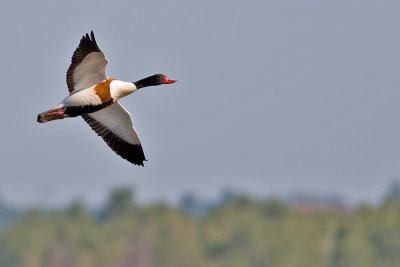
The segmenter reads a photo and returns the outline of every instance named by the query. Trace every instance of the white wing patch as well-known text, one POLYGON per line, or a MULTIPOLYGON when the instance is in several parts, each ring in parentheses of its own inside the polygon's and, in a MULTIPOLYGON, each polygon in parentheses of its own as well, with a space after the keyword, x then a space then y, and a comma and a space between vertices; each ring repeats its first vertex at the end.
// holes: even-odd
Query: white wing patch
POLYGON ((86 56, 82 62, 74 69, 73 75, 74 91, 70 92, 72 94, 76 92, 90 87, 98 83, 107 79, 108 78, 105 71, 106 66, 108 62, 106 58, 104 57, 103 53, 97 52, 92 52, 86 56))
POLYGON ((108 107, 93 113, 86 114, 82 116, 89 125, 108 145, 112 150, 123 158, 134 164, 143 166, 143 161, 146 161, 139 137, 136 132, 133 125, 130 114, 117 102, 116 102, 108 107))
POLYGON ((83 36, 78 46, 74 52, 71 61, 70 65, 67 72, 66 79, 68 87, 70 94, 74 94, 78 91, 85 89, 107 79, 107 77, 105 69, 108 62, 104 55, 98 46, 96 42, 95 37, 92 30, 90 38, 88 34, 83 36))

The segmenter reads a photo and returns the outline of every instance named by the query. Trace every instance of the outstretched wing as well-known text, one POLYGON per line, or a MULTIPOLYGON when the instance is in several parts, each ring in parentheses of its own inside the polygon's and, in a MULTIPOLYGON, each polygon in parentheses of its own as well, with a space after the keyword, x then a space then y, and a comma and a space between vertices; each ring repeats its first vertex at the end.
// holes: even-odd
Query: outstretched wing
POLYGON ((134 128, 129 112, 124 109, 117 101, 115 103, 106 108, 96 112, 83 115, 82 117, 97 134, 103 138, 103 139, 114 152, 123 158, 134 164, 144 166, 142 161, 146 161, 144 153, 138 136, 134 128))
POLYGON ((66 78, 67 84, 70 94, 72 94, 80 90, 85 89, 107 79, 105 69, 108 62, 104 55, 98 46, 96 42, 95 37, 93 31, 91 31, 91 35, 86 34, 81 40, 79 45, 73 54, 69 68, 68 67, 66 78))

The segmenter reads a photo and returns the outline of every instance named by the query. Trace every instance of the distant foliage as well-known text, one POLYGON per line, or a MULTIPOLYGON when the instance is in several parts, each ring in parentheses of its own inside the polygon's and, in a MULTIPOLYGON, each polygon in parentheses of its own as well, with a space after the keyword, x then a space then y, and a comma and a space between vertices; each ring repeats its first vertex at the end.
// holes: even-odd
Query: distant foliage
POLYGON ((132 192, 126 189, 116 189, 110 196, 108 203, 98 212, 88 211, 82 203, 78 202, 72 204, 64 210, 48 212, 38 209, 34 209, 24 212, 17 222, 0 230, 0 266, 13 267, 152 267, 282 267, 290 266, 301 267, 384 267, 400 266, 400 206, 396 190, 378 207, 361 207, 351 211, 340 208, 314 209, 287 205, 278 200, 259 201, 243 196, 230 194, 223 198, 219 204, 208 208, 201 206, 196 198, 190 195, 186 196, 180 209, 163 204, 159 204, 143 207, 135 205, 132 192))

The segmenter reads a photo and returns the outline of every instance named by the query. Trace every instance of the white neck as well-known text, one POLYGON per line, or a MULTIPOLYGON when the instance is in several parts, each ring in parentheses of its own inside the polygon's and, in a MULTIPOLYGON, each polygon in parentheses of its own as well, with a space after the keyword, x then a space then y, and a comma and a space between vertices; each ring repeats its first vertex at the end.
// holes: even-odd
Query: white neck
POLYGON ((137 90, 136 86, 131 82, 126 82, 118 80, 113 80, 110 84, 110 92, 111 96, 113 99, 115 101, 119 99, 132 93, 137 90))

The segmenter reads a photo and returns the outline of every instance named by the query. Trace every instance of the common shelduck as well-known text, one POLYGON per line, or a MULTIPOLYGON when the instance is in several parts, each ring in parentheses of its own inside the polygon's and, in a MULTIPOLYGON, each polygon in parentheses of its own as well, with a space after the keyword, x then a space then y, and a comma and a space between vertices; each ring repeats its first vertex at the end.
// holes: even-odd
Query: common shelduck
POLYGON ((135 82, 126 82, 114 79, 108 77, 105 70, 108 61, 98 46, 92 30, 90 36, 87 34, 83 36, 71 59, 71 63, 67 71, 66 78, 67 85, 70 93, 62 102, 53 108, 38 115, 37 120, 40 123, 72 117, 81 116, 97 134, 103 138, 103 139, 114 152, 131 163, 143 166, 143 162, 146 160, 139 137, 134 127, 129 113, 118 103, 118 99, 128 95, 144 87, 175 83, 177 81, 169 79, 167 75, 163 74, 159 74, 153 75, 135 82))

